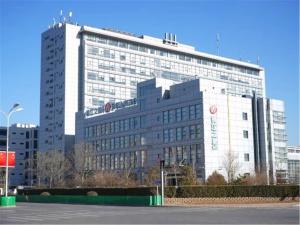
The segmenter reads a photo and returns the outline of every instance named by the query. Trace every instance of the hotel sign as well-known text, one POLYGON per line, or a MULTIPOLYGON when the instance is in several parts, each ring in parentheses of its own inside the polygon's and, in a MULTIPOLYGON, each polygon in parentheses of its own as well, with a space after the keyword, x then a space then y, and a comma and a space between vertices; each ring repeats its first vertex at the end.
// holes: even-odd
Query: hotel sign
POLYGON ((211 119, 210 117, 211 121, 210 120, 211 124, 211 144, 212 150, 217 150, 218 148, 218 144, 217 127, 217 118, 216 120, 217 107, 216 105, 212 105, 209 109, 209 110, 211 114, 211 119))
POLYGON ((138 104, 136 98, 133 99, 131 99, 120 102, 115 103, 111 103, 109 102, 105 104, 106 105, 94 109, 90 109, 85 112, 86 117, 87 116, 91 116, 97 114, 107 113, 112 112, 116 110, 131 106, 138 104))

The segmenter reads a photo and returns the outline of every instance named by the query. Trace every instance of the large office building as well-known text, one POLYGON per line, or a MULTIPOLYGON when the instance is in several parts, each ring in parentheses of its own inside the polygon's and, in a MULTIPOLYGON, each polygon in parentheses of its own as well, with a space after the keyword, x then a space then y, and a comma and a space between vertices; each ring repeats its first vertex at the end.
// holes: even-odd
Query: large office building
MULTIPOLYGON (((269 106, 274 106, 266 99, 265 88, 265 70, 259 65, 209 54, 198 51, 192 46, 178 43, 176 35, 168 33, 161 39, 143 35, 139 36, 129 33, 108 29, 101 29, 77 25, 70 22, 56 23, 42 34, 40 121, 40 137, 39 144, 41 150, 61 149, 66 151, 73 148, 75 136, 75 112, 95 112, 107 103, 114 104, 136 98, 138 94, 137 83, 154 78, 162 78, 177 83, 187 82, 191 80, 200 79, 200 87, 199 91, 205 93, 205 90, 214 90, 215 94, 230 98, 243 96, 251 100, 253 130, 248 132, 249 137, 253 139, 252 146, 254 154, 249 152, 249 161, 253 154, 256 172, 266 172, 272 181, 276 179, 276 173, 287 174, 285 166, 277 167, 270 164, 271 156, 275 159, 274 155, 267 154, 266 148, 271 151, 273 147, 268 143, 277 144, 279 153, 287 151, 282 145, 267 138, 269 134, 277 129, 270 130, 268 123, 274 123, 270 119, 269 106)), ((283 138, 282 143, 287 141, 283 138)))
MULTIPOLYGON (((27 186, 34 186, 36 183, 36 156, 38 149, 38 128, 36 125, 28 124, 12 124, 9 129, 9 151, 15 151, 15 167, 9 169, 9 185, 12 186, 24 185, 27 186)), ((6 151, 6 147, 7 141, 6 142, 7 135, 7 131, 6 127, 0 127, 0 150, 6 151)))
POLYGON ((116 102, 136 97, 136 83, 156 77, 166 78, 179 82, 190 80, 196 77, 203 78, 207 82, 218 80, 226 84, 222 91, 232 95, 252 95, 253 90, 258 96, 265 97, 265 82, 264 69, 257 65, 208 54, 196 51, 194 47, 178 43, 175 35, 166 34, 164 40, 143 35, 139 36, 127 33, 105 29, 99 29, 86 26, 80 26, 69 23, 56 23, 42 34, 41 65, 40 119, 40 146, 41 150, 61 149, 65 150, 71 147, 74 142, 75 128, 75 112, 98 107, 107 102, 116 102))

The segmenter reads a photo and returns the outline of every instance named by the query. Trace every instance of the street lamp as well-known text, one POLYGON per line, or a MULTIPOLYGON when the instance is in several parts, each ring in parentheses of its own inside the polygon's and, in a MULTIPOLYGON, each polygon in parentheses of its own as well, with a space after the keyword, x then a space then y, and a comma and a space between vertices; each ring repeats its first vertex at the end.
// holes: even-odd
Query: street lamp
POLYGON ((22 110, 24 109, 20 107, 20 104, 16 103, 12 106, 12 107, 8 113, 1 111, 6 118, 7 122, 7 132, 6 155, 6 160, 5 181, 5 197, 9 196, 8 195, 8 158, 9 140, 9 120, 11 115, 15 112, 17 112, 22 110))

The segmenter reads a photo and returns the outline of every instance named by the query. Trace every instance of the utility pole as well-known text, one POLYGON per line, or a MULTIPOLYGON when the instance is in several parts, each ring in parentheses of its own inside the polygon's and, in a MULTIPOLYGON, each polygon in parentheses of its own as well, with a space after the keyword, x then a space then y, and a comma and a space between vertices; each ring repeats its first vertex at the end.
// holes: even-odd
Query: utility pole
POLYGON ((164 204, 164 166, 165 162, 164 160, 160 160, 160 164, 161 176, 161 206, 165 205, 164 204))

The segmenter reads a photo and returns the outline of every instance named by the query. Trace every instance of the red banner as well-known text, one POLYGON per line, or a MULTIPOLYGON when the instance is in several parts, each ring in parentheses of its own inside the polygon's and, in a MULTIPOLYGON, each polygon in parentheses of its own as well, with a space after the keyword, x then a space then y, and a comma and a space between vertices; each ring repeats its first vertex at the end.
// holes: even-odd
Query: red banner
MULTIPOLYGON (((8 154, 8 167, 15 167, 15 152, 13 151, 9 151, 8 154)), ((0 151, 0 167, 6 167, 6 151, 0 151)))

